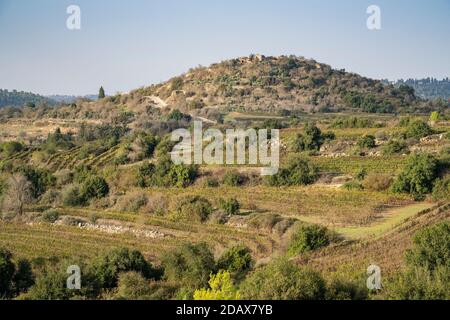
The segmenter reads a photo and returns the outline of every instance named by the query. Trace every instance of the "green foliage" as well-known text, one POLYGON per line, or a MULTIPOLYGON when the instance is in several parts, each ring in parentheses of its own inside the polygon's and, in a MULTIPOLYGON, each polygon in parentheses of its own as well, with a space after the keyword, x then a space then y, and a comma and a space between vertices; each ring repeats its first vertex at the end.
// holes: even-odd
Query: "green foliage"
POLYGON ((67 206, 71 206, 74 207, 83 205, 85 203, 85 199, 81 191, 79 186, 74 184, 75 185, 68 185, 62 192, 61 197, 63 205, 67 206))
POLYGON ((199 196, 188 196, 183 198, 177 203, 175 211, 175 217, 177 220, 192 221, 204 222, 208 217, 212 213, 213 209, 209 201, 206 199, 199 196))
POLYGON ((147 280, 138 272, 131 271, 129 272, 121 273, 119 276, 117 290, 115 297, 122 300, 149 300, 151 295, 151 289, 147 280))
POLYGON ((296 156, 290 158, 285 168, 280 168, 277 174, 270 176, 266 177, 267 183, 272 186, 281 186, 304 185, 311 184, 316 180, 317 176, 317 168, 314 166, 307 160, 301 157, 296 156))
POLYGON ((289 255, 294 256, 303 253, 315 250, 328 245, 330 242, 329 232, 328 232, 327 228, 317 225, 312 225, 306 226, 302 225, 294 232, 291 238, 288 251, 289 255))
POLYGON ((167 120, 182 121, 182 120, 189 121, 191 120, 191 116, 187 114, 182 113, 180 110, 176 109, 175 109, 167 116, 167 120))
POLYGON ((336 278, 335 276, 327 286, 326 300, 366 300, 368 297, 368 290, 366 286, 366 282, 362 279, 350 279, 336 278))
POLYGON ((46 97, 35 94, 29 92, 17 91, 16 90, 10 91, 4 89, 0 89, 0 108, 6 106, 17 107, 21 107, 29 103, 32 103, 36 105, 49 104, 53 104, 55 103, 46 97))
POLYGON ((371 149, 376 147, 376 140, 374 136, 372 135, 365 135, 359 139, 357 143, 358 147, 363 148, 371 149))
POLYGON ((231 187, 235 187, 239 186, 243 184, 245 180, 243 176, 239 173, 236 171, 230 171, 226 173, 225 174, 223 178, 223 184, 224 184, 231 187))
POLYGON ((225 211, 225 213, 231 216, 232 215, 238 214, 240 209, 240 205, 236 198, 229 198, 231 199, 223 200, 225 199, 220 199, 219 202, 220 207, 225 211))
POLYGON ((430 116, 429 120, 433 123, 438 121, 440 117, 440 116, 439 112, 435 111, 433 111, 430 116))
POLYGON ((319 273, 306 269, 300 268, 289 261, 284 259, 280 259, 272 262, 268 265, 257 270, 248 276, 239 288, 243 299, 258 300, 321 300, 325 298, 326 290, 326 286, 325 282, 319 273))
POLYGON ((24 149, 24 147, 20 142, 14 141, 8 141, 0 144, 0 151, 2 151, 8 157, 20 152, 24 149))
POLYGON ((0 248, 0 298, 10 298, 27 290, 34 282, 34 278, 32 273, 30 263, 26 260, 19 260, 16 265, 12 260, 12 256, 11 252, 4 248, 0 248))
POLYGON ((241 281, 254 266, 254 261, 252 257, 250 249, 243 245, 238 245, 230 248, 223 252, 219 259, 217 263, 217 270, 224 270, 230 273, 233 279, 237 281, 241 281))
POLYGON ((446 200, 450 199, 450 176, 448 176, 443 178, 436 181, 434 186, 433 189, 432 194, 433 200, 437 201, 446 200))
POLYGON ((438 171, 438 161, 434 156, 425 153, 413 154, 408 160, 405 167, 393 185, 393 191, 400 193, 408 193, 419 199, 426 194, 431 192, 433 188, 433 184, 437 177, 438 171))
POLYGON ((43 150, 50 154, 53 154, 61 150, 67 150, 73 147, 74 146, 72 136, 71 134, 63 134, 59 128, 57 128, 54 133, 49 133, 46 141, 40 146, 42 150, 43 150))
POLYGON ((412 138, 420 139, 421 138, 426 137, 434 133, 433 132, 433 131, 427 123, 421 120, 416 120, 411 122, 410 122, 408 126, 407 125, 406 133, 407 137, 412 138))
POLYGON ((183 79, 180 77, 175 77, 171 82, 171 89, 175 91, 180 90, 182 90, 184 83, 183 79))
POLYGON ((215 269, 215 264, 214 257, 207 244, 203 243, 197 244, 183 244, 177 248, 164 254, 162 258, 162 264, 164 268, 164 275, 167 280, 178 283, 185 289, 187 294, 192 294, 194 290, 206 287, 211 273, 214 273, 215 269))
POLYGON ((311 123, 307 123, 304 129, 303 134, 298 134, 295 139, 293 145, 293 152, 312 151, 318 151, 323 144, 327 138, 330 139, 334 139, 334 136, 330 134, 324 136, 321 131, 321 130, 311 123))
POLYGON ((231 300, 239 300, 240 296, 237 290, 234 286, 229 272, 225 271, 220 271, 215 275, 211 274, 209 282, 210 289, 199 289, 194 292, 193 296, 194 300, 218 300, 222 301, 231 300))
POLYGON ((390 155, 407 153, 408 152, 408 148, 406 142, 402 140, 390 139, 387 144, 384 145, 382 149, 382 153, 385 155, 390 155))
POLYGON ((168 187, 172 186, 182 188, 189 186, 194 182, 198 174, 198 167, 194 165, 187 166, 185 165, 176 165, 171 161, 170 157, 161 157, 158 161, 156 165, 148 162, 139 167, 137 174, 137 185, 141 187, 148 187, 152 186, 163 187, 168 187))
POLYGON ((56 179, 50 171, 45 169, 35 168, 28 166, 23 166, 16 168, 16 172, 21 174, 31 183, 32 189, 32 197, 37 198, 44 194, 48 188, 55 185, 56 179))
POLYGON ((139 273, 147 279, 157 279, 160 275, 160 271, 153 267, 150 263, 146 261, 142 254, 136 250, 130 250, 126 248, 121 248, 117 249, 114 249, 98 257, 92 262, 91 269, 95 276, 99 281, 102 288, 113 288, 117 286, 120 273, 134 271, 139 273))
POLYGON ((370 119, 357 117, 343 117, 341 118, 335 119, 330 126, 332 128, 340 129, 351 128, 365 128, 380 127, 380 125, 374 123, 374 121, 370 119))
POLYGON ((104 88, 101 86, 99 90, 98 97, 98 99, 102 99, 106 97, 104 88))
POLYGON ((88 177, 84 182, 81 187, 81 193, 83 198, 87 200, 90 199, 95 198, 99 199, 105 197, 109 192, 109 187, 105 179, 99 176, 97 176, 93 175, 93 176, 88 177))
POLYGON ((49 210, 44 211, 41 217, 42 221, 50 223, 53 223, 57 221, 59 217, 59 213, 57 210, 53 209, 49 209, 49 210))
POLYGON ((414 244, 414 248, 407 252, 406 258, 408 263, 413 266, 422 267, 430 271, 432 271, 440 266, 444 267, 450 270, 450 222, 443 222, 438 224, 425 228, 416 233, 413 239, 414 244))

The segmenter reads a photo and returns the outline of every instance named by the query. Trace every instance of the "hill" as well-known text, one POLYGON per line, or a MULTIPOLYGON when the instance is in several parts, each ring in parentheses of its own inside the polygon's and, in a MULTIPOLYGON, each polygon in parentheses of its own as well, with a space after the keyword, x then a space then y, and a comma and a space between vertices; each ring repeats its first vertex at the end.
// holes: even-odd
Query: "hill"
POLYGON ((413 88, 418 96, 427 99, 436 99, 441 98, 445 100, 450 100, 450 79, 446 78, 446 79, 439 80, 434 78, 427 78, 425 79, 416 79, 400 80, 395 83, 395 86, 407 85, 413 88))
POLYGON ((29 92, 19 91, 15 90, 11 91, 0 89, 0 108, 9 106, 10 107, 21 107, 25 105, 30 105, 28 106, 43 104, 54 104, 56 103, 52 100, 43 96, 39 95, 29 92))
POLYGON ((138 90, 132 93, 148 97, 155 96, 161 99, 167 104, 182 109, 202 109, 208 107, 238 109, 248 111, 277 111, 281 109, 324 112, 353 111, 376 113, 390 113, 404 111, 414 112, 424 107, 424 102, 417 98, 413 90, 406 86, 399 88, 343 70, 337 70, 328 65, 300 57, 293 56, 267 57, 260 55, 251 56, 229 60, 214 64, 208 67, 198 67, 180 76, 163 83, 138 90))

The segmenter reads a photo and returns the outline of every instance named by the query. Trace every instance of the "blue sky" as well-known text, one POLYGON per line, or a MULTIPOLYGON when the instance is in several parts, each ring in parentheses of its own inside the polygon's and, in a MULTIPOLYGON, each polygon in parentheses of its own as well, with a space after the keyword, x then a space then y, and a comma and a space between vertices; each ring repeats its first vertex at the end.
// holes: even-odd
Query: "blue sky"
POLYGON ((391 79, 432 76, 439 78, 450 76, 450 0, 274 0, 20 0, 0 0, 0 88, 25 90, 45 94, 80 94, 95 93, 102 84, 109 94, 160 82, 196 66, 254 53, 269 55, 293 54, 306 57, 370 77, 391 79), (382 30, 371 31, 366 28, 366 9, 373 3, 381 8, 382 30), (66 28, 67 8, 71 3, 81 7, 81 30, 71 31, 66 28))

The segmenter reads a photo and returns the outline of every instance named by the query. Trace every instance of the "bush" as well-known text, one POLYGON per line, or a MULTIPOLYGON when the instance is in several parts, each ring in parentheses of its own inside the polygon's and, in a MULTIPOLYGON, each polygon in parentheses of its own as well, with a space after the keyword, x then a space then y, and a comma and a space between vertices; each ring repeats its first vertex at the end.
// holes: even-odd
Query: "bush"
POLYGON ((125 195, 118 200, 115 206, 115 209, 122 212, 131 212, 135 213, 139 211, 142 207, 146 206, 149 200, 147 194, 143 192, 132 192, 130 193, 125 195))
POLYGON ((363 184, 364 189, 366 189, 372 191, 384 191, 389 189, 393 181, 393 179, 390 175, 378 174, 370 174, 364 179, 363 184))
POLYGON ((117 291, 115 296, 117 299, 128 300, 149 300, 149 296, 151 295, 151 289, 147 280, 139 273, 131 271, 132 272, 121 273, 119 276, 117 291))
POLYGON ((394 183, 393 188, 394 192, 403 193, 408 193, 412 195, 417 199, 421 198, 426 194, 432 191, 434 181, 436 180, 438 172, 438 161, 434 156, 424 153, 419 154, 415 154, 409 158, 404 169, 397 179, 394 183))
POLYGON ((326 140, 333 140, 336 136, 332 133, 328 133, 325 135, 322 134, 321 130, 311 123, 307 123, 302 134, 298 134, 295 139, 293 145, 293 152, 311 151, 313 150, 318 151, 326 140))
POLYGON ((43 213, 41 218, 43 222, 53 223, 57 221, 59 217, 59 213, 58 211, 53 209, 48 209, 50 210, 47 210, 43 213))
POLYGON ((202 197, 198 196, 186 196, 178 200, 175 206, 175 211, 172 216, 175 220, 190 221, 204 222, 206 220, 213 210, 210 202, 206 199, 202 197))
POLYGON ((300 226, 291 237, 290 244, 288 249, 288 253, 292 256, 306 252, 315 250, 322 247, 326 246, 330 243, 330 239, 328 230, 324 227, 316 225, 311 225, 307 226, 300 226))
POLYGON ((246 275, 253 267, 254 263, 251 253, 250 249, 242 245, 237 245, 226 250, 220 257, 217 263, 217 270, 223 270, 228 271, 235 280, 242 280, 246 275))
POLYGON ((284 168, 280 168, 278 174, 266 177, 267 183, 272 186, 281 186, 304 185, 311 184, 316 180, 317 176, 317 168, 308 161, 300 157, 293 157, 288 160, 287 166, 284 168))
POLYGON ((443 222, 438 224, 425 228, 416 233, 413 238, 414 246, 412 250, 407 251, 406 258, 407 262, 411 265, 424 268, 431 271, 440 266, 450 269, 450 222, 443 222))
POLYGON ((430 135, 433 134, 433 131, 427 123, 421 120, 416 120, 409 123, 406 130, 406 134, 408 138, 412 138, 419 139, 430 135))
POLYGON ((120 273, 134 271, 139 273, 147 279, 156 279, 160 276, 160 272, 149 263, 148 263, 140 252, 136 250, 131 250, 124 248, 119 249, 114 249, 100 256, 94 260, 91 266, 93 272, 100 283, 102 288, 112 288, 116 287, 120 273))
POLYGON ((215 272, 215 263, 213 254, 205 243, 201 243, 199 244, 184 244, 177 248, 164 254, 162 258, 162 264, 164 268, 164 275, 167 280, 181 285, 188 295, 193 293, 194 290, 206 287, 211 273, 215 272))
POLYGON ((21 143, 14 141, 7 141, 9 142, 5 142, 0 145, 0 150, 2 150, 5 154, 8 157, 13 155, 23 150, 24 148, 24 147, 21 143))
POLYGON ((63 190, 61 196, 63 205, 68 206, 80 206, 84 204, 85 200, 78 185, 72 184, 74 185, 69 185, 64 189, 63 190))
POLYGON ((0 297, 8 297, 11 295, 13 287, 13 282, 12 282, 15 271, 15 266, 12 260, 12 253, 5 249, 0 248, 0 297))
POLYGON ((326 290, 325 282, 319 273, 306 269, 302 269, 290 262, 284 259, 280 259, 272 262, 268 265, 257 270, 248 276, 241 286, 241 294, 243 299, 254 300, 321 300, 325 298, 326 290))
POLYGON ((224 184, 231 187, 235 187, 239 186, 243 184, 245 180, 243 176, 239 173, 235 171, 226 172, 223 178, 223 184, 224 184))
POLYGON ((387 144, 382 147, 382 153, 385 155, 390 155, 406 153, 408 152, 408 147, 406 143, 407 142, 391 139, 387 144))
POLYGON ((225 271, 220 271, 215 275, 212 274, 210 277, 209 284, 210 289, 200 289, 195 291, 193 295, 194 300, 218 300, 222 301, 229 300, 239 300, 240 296, 237 290, 233 285, 233 282, 229 273, 225 271))
POLYGON ((207 177, 204 181, 204 187, 207 188, 215 188, 219 186, 219 182, 216 178, 212 177, 207 177))
POLYGON ((358 147, 363 148, 371 149, 376 147, 376 140, 374 136, 370 135, 365 135, 359 139, 357 143, 358 147))
POLYGON ((446 200, 450 199, 450 178, 448 175, 447 177, 437 180, 433 188, 432 194, 433 200, 437 201, 446 200))
POLYGON ((221 199, 220 199, 219 203, 221 208, 230 216, 233 215, 238 214, 240 209, 240 205, 238 201, 234 198, 232 198, 227 200, 221 199))
POLYGON ((94 175, 87 178, 82 185, 81 189, 81 193, 84 199, 87 200, 94 198, 100 199, 101 198, 105 197, 109 192, 109 187, 105 179, 101 177, 94 175))

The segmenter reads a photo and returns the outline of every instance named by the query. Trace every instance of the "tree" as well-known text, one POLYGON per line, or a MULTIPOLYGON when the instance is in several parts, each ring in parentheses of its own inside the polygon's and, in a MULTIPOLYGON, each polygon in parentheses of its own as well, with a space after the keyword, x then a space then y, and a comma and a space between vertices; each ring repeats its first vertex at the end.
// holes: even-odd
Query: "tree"
POLYGON ((106 95, 105 94, 104 88, 101 86, 99 90, 98 99, 102 99, 105 98, 106 95))
POLYGON ((211 274, 209 282, 210 289, 199 289, 194 292, 193 296, 194 300, 240 300, 240 294, 234 286, 229 272, 225 271, 220 271, 215 275, 211 274))
POLYGON ((132 271, 139 272, 145 279, 157 279, 160 275, 159 271, 153 267, 150 263, 148 263, 140 252, 136 250, 130 250, 126 248, 120 248, 118 249, 114 249, 100 256, 94 260, 91 266, 93 272, 100 283, 102 288, 112 288, 116 287, 119 276, 120 273, 132 271))
POLYGON ((164 254, 162 258, 162 264, 164 268, 164 275, 166 280, 178 283, 182 286, 188 296, 198 289, 206 287, 211 273, 215 272, 215 264, 214 257, 207 244, 203 243, 198 244, 184 244, 177 248, 164 254))
POLYGON ((217 270, 223 270, 228 271, 235 280, 239 281, 243 279, 249 271, 253 268, 254 262, 251 253, 250 249, 245 246, 241 245, 237 245, 230 248, 223 253, 220 257, 217 263, 217 270))
POLYGON ((307 185, 312 183, 316 180, 317 174, 317 168, 313 165, 306 159, 299 156, 295 156, 288 159, 287 164, 284 168, 280 168, 276 175, 268 176, 266 179, 267 183, 272 186, 282 186, 303 185, 307 185))
POLYGON ((15 266, 12 260, 12 253, 5 249, 0 248, 0 298, 9 297, 11 293, 13 284, 12 282, 15 271, 15 266))
POLYGON ((327 228, 317 225, 311 225, 307 226, 302 226, 296 230, 291 239, 288 251, 290 255, 295 255, 306 252, 314 250, 326 246, 330 243, 329 234, 327 228))
POLYGON ((19 217, 23 216, 24 206, 32 201, 32 191, 31 184, 23 175, 19 174, 14 174, 9 178, 8 182, 8 186, 6 194, 4 201, 4 205, 6 210, 11 211, 18 215, 19 217))
POLYGON ((372 135, 365 135, 358 140, 357 145, 361 148, 365 148, 369 149, 377 147, 376 146, 376 140, 374 136, 372 135))
POLYGON ((95 176, 89 176, 83 184, 81 189, 81 193, 86 200, 93 198, 102 198, 106 196, 109 192, 109 187, 107 183, 104 178, 97 176, 93 175, 95 176))
POLYGON ((433 132, 433 131, 427 123, 421 120, 417 120, 410 122, 410 123, 407 128, 406 133, 407 137, 411 138, 420 139, 428 136, 434 133, 433 132))
POLYGON ((259 269, 246 278, 240 287, 240 291, 243 299, 256 300, 321 300, 325 298, 326 290, 326 285, 324 280, 320 274, 309 269, 298 267, 291 262, 285 259, 280 259, 272 262, 266 266, 259 269))
POLYGON ((393 185, 394 192, 403 193, 409 193, 418 199, 422 198, 426 194, 432 191, 434 182, 438 176, 438 160, 432 155, 425 153, 419 153, 413 155, 408 159, 405 167, 396 180, 393 185))

